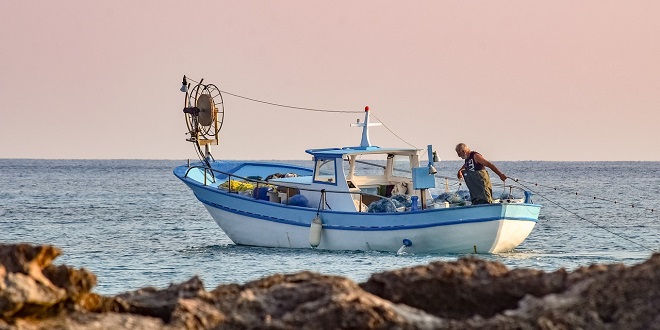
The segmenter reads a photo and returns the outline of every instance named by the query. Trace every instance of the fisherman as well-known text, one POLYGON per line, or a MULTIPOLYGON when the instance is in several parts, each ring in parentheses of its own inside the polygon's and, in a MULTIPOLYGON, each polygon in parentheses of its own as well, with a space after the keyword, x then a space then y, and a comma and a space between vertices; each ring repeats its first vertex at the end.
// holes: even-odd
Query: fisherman
POLYGON ((506 180, 507 176, 500 171, 495 165, 487 160, 479 153, 475 151, 471 151, 469 147, 464 143, 459 143, 455 149, 458 156, 466 161, 458 171, 457 176, 460 181, 464 179, 470 193, 472 205, 492 203, 492 187, 489 175, 485 168, 488 167, 497 174, 502 181, 506 180))

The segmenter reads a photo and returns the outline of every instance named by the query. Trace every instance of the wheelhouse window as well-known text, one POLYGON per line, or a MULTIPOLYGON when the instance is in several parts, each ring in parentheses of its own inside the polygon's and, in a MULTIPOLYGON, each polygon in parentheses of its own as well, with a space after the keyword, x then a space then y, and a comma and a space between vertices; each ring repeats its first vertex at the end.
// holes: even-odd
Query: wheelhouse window
POLYGON ((368 155, 372 157, 364 157, 364 155, 361 155, 356 158, 356 162, 354 170, 353 176, 358 177, 375 176, 379 176, 383 175, 386 164, 386 155, 377 155, 381 157, 376 158, 371 155, 368 155))
POLYGON ((411 163, 410 156, 406 155, 395 155, 393 160, 393 164, 392 175, 396 177, 408 178, 412 178, 411 169, 411 163))
POLYGON ((330 158, 328 159, 317 159, 316 162, 315 168, 314 181, 318 182, 331 183, 336 183, 336 179, 335 158, 330 158))

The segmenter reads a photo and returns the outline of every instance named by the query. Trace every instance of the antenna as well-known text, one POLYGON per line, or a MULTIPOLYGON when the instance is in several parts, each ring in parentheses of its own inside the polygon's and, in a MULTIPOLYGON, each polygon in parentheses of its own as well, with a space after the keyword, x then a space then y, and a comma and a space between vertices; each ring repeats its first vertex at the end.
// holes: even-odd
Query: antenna
POLYGON ((380 126, 383 124, 381 123, 369 123, 369 107, 365 105, 365 113, 364 122, 360 123, 360 121, 358 118, 356 123, 349 125, 352 127, 363 127, 362 138, 360 145, 360 147, 364 147, 364 148, 372 146, 369 140, 368 127, 371 126, 380 126))

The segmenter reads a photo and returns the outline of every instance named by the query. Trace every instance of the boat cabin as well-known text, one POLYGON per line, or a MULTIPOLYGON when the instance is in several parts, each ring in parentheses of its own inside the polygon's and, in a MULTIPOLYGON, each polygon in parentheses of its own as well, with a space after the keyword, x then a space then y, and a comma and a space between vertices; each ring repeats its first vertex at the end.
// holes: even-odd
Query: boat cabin
MULTIPOLYGON (((272 180, 294 185, 300 189, 300 194, 307 199, 309 207, 339 211, 356 212, 366 212, 369 205, 378 200, 398 195, 417 196, 424 206, 425 198, 424 189, 419 190, 419 182, 425 180, 427 185, 435 186, 435 178, 428 173, 424 173, 413 178, 413 173, 419 174, 425 171, 430 172, 431 162, 428 170, 422 167, 419 173, 419 149, 401 148, 383 148, 371 145, 368 130, 369 126, 377 126, 381 123, 370 123, 369 116, 369 108, 365 107, 364 123, 359 121, 351 126, 362 128, 362 138, 359 146, 353 147, 314 149, 305 150, 313 157, 314 166, 312 176, 306 176, 294 178, 287 178, 272 180), (415 180, 416 189, 412 187, 415 180)), ((432 152, 429 145, 429 156, 432 152)))
POLYGON ((300 188, 300 194, 305 196, 311 207, 341 211, 366 212, 369 205, 373 202, 383 198, 387 198, 400 194, 421 197, 420 191, 413 190, 412 177, 412 170, 419 166, 419 150, 373 147, 354 147, 319 149, 311 149, 305 151, 313 156, 314 167, 312 176, 274 179, 270 182, 280 182, 300 188), (325 191, 325 203, 321 199, 321 191, 325 191))

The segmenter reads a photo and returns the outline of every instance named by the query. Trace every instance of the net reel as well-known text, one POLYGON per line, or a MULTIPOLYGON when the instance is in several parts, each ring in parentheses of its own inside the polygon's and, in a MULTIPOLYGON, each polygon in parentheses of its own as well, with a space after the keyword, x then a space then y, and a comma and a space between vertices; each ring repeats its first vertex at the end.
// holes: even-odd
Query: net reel
POLYGON ((213 144, 217 145, 219 140, 218 134, 222 126, 224 118, 224 103, 221 92, 214 84, 203 84, 203 79, 193 87, 188 83, 186 76, 184 76, 182 84, 181 91, 186 93, 183 112, 184 112, 187 126, 190 137, 186 140, 194 143, 198 146, 205 146, 206 152, 205 158, 210 157, 209 145, 213 144))

